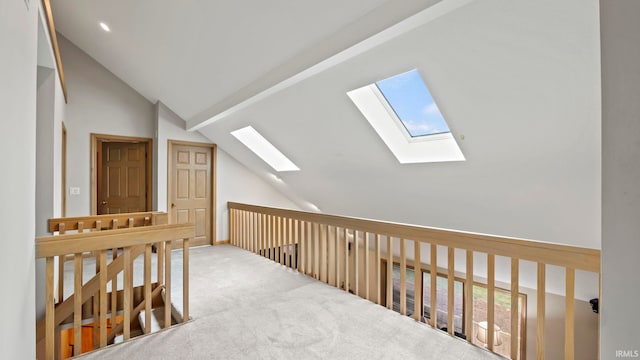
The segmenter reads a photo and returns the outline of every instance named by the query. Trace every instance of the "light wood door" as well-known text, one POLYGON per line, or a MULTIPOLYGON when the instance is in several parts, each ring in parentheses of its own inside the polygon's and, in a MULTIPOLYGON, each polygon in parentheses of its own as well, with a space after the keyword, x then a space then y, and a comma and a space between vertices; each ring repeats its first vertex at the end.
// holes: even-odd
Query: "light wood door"
POLYGON ((102 142, 101 166, 99 172, 100 187, 98 193, 98 214, 110 214, 146 211, 147 199, 147 162, 146 144, 142 143, 102 142))
POLYGON ((212 174, 212 147, 174 144, 171 147, 171 163, 170 174, 171 178, 170 205, 171 223, 194 223, 196 227, 196 235, 190 246, 211 244, 212 200, 211 188, 212 174))

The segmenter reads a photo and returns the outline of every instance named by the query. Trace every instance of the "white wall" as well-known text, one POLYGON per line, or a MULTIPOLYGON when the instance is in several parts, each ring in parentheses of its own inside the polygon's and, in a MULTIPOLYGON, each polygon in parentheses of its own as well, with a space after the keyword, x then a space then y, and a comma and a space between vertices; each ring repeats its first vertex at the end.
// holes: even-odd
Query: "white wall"
POLYGON ((154 111, 151 103, 65 38, 58 34, 60 48, 68 91, 68 104, 66 108, 65 121, 68 136, 67 159, 67 187, 80 187, 80 195, 70 196, 67 189, 67 216, 81 216, 90 214, 91 185, 90 180, 90 133, 152 138, 154 126, 154 111))
POLYGON ((218 230, 217 237, 218 241, 229 240, 229 220, 227 206, 227 202, 238 202, 251 204, 291 209, 298 210, 299 206, 290 200, 243 165, 238 162, 222 149, 218 148, 217 159, 217 198, 216 207, 218 230))
POLYGON ((630 351, 631 357, 640 357, 640 336, 638 332, 640 313, 638 306, 640 295, 640 220, 640 143, 638 139, 640 131, 640 23, 637 19, 640 14, 640 2, 633 0, 601 1, 602 95, 602 264, 601 337, 601 359, 612 359, 618 357, 616 351, 630 351))
POLYGON ((2 52, 0 59, 0 118, 6 134, 0 144, 0 152, 4 154, 3 161, 3 169, 4 175, 0 181, 0 196, 4 204, 0 208, 0 226, 3 232, 0 242, 3 250, 0 254, 0 274, 11 274, 3 277, 3 287, 10 292, 4 293, 0 310, 0 346, 3 358, 12 359, 35 359, 35 255, 34 251, 35 221, 36 104, 37 30, 37 3, 32 0, 27 8, 24 1, 1 1, 0 6, 0 48, 2 52))
MULTIPOLYGON (((217 179, 216 200, 216 224, 217 232, 216 237, 217 241, 229 240, 227 202, 232 201, 286 208, 299 209, 296 205, 271 185, 267 183, 227 154, 223 149, 218 148, 216 173, 217 179)), ((211 143, 209 139, 198 132, 189 132, 185 130, 185 121, 177 115, 163 103, 159 102, 155 105, 156 120, 155 124, 156 132, 156 142, 154 155, 157 170, 154 174, 156 181, 154 202, 158 211, 167 211, 167 172, 168 140, 176 140, 211 143)))
POLYGON ((167 181, 168 140, 176 140, 207 143, 212 142, 198 132, 189 132, 184 129, 185 122, 169 108, 161 102, 157 102, 154 109, 156 114, 155 129, 154 160, 157 170, 154 174, 156 180, 154 190, 155 195, 154 200, 154 210, 166 212, 168 203, 167 194, 167 181))

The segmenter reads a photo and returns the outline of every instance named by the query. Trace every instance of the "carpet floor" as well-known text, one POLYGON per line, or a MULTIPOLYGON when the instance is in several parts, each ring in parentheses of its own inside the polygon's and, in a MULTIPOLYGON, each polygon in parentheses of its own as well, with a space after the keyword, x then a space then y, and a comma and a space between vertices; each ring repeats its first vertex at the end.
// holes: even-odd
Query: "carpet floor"
MULTIPOLYGON (((291 270, 262 257, 229 245, 193 248, 190 252, 190 310, 193 321, 149 335, 138 337, 126 343, 115 345, 83 355, 82 359, 413 359, 463 360, 504 359, 498 356, 378 305, 291 270)), ((180 289, 179 276, 173 282, 174 289, 180 289)), ((174 260, 182 257, 175 253, 174 260)), ((180 296, 174 292, 174 299, 180 296)))

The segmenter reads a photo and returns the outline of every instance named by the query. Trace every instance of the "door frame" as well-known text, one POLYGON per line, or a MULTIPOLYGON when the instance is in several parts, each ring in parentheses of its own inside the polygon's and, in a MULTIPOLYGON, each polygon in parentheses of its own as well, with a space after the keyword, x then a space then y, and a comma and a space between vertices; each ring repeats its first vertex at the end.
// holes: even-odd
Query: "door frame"
POLYGON ((146 206, 146 211, 151 211, 152 207, 153 183, 153 139, 148 138, 90 133, 90 148, 91 196, 90 205, 91 211, 91 215, 97 215, 98 185, 98 173, 101 172, 102 162, 102 142, 108 142, 133 143, 144 143, 146 146, 146 206))
POLYGON ((61 147, 61 217, 66 217, 67 191, 67 130, 64 122, 62 122, 61 147))
MULTIPOLYGON (((211 245, 216 245, 217 241, 217 217, 216 204, 217 198, 216 194, 217 182, 216 170, 217 160, 217 145, 212 143, 206 143, 186 141, 176 140, 169 139, 167 149, 167 196, 166 200, 167 212, 171 211, 172 187, 172 178, 171 173, 173 164, 172 155, 173 147, 177 145, 189 146, 207 148, 211 148, 211 193, 211 215, 209 221, 211 221, 210 233, 211 245)), ((169 214, 169 220, 171 223, 171 214, 169 214)))

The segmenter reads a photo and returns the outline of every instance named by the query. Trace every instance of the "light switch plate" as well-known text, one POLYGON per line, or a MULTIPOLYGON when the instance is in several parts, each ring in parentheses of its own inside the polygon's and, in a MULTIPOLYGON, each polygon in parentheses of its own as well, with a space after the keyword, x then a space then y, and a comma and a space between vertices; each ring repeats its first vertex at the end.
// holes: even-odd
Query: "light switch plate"
POLYGON ((78 187, 71 187, 69 188, 70 194, 71 195, 79 195, 80 193, 80 188, 78 187))

